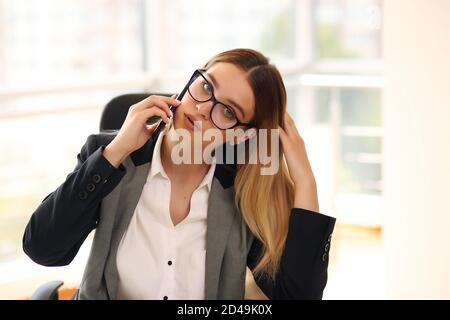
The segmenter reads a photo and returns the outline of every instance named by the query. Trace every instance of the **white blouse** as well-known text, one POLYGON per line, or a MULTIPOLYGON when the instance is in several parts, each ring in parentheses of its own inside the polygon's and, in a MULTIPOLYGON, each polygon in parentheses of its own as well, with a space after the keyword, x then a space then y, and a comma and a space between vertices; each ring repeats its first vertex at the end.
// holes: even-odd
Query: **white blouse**
POLYGON ((170 201, 171 183, 161 163, 160 150, 163 136, 168 130, 164 130, 160 134, 156 142, 148 177, 128 228, 124 234, 119 245, 117 255, 117 266, 119 275, 117 299, 205 299, 205 275, 207 212, 208 199, 217 160, 213 157, 210 169, 196 190, 192 194, 189 216, 175 226, 171 220, 169 208, 170 201))

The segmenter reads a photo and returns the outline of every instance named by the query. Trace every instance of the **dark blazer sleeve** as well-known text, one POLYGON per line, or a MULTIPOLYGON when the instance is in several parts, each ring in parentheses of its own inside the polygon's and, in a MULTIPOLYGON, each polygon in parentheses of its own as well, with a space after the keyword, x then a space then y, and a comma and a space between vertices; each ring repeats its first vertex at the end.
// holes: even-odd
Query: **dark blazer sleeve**
POLYGON ((23 250, 34 262, 47 266, 57 266, 68 265, 73 259, 87 236, 97 225, 101 200, 114 189, 126 172, 125 167, 121 164, 118 169, 111 165, 102 153, 106 145, 97 145, 97 135, 90 135, 77 157, 77 164, 75 168, 58 188, 47 196, 33 213, 25 229, 23 237, 23 250))
MULTIPOLYGON (((279 269, 274 282, 266 277, 255 277, 255 281, 260 288, 266 295, 270 299, 322 299, 324 289, 327 282, 327 275, 328 261, 332 235, 336 219, 322 214, 304 209, 294 208, 291 211, 287 238, 284 251, 279 269)), ((253 271, 259 260, 263 249, 261 240, 260 242, 255 236, 247 258, 247 266, 253 271)))

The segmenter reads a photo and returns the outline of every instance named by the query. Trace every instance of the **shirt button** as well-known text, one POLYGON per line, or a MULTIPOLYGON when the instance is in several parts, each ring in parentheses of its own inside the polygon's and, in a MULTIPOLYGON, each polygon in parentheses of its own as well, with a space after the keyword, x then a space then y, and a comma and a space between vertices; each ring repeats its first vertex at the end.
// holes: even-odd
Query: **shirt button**
POLYGON ((163 297, 164 300, 168 300, 168 297, 166 296, 163 297))
POLYGON ((172 261, 168 261, 168 264, 169 266, 172 265, 172 261))

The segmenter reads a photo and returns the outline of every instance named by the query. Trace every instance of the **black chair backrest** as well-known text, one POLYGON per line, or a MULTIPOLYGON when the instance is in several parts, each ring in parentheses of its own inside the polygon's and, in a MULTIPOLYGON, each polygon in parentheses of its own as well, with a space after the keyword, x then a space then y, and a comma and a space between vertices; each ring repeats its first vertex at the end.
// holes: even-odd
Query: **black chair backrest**
MULTIPOLYGON (((100 133, 109 130, 119 130, 121 127, 126 117, 129 108, 133 105, 141 101, 151 95, 157 95, 170 96, 173 94, 147 93, 137 93, 133 94, 124 94, 116 97, 107 103, 103 110, 100 121, 100 133)), ((148 123, 152 123, 160 117, 153 117, 149 119, 148 123)))

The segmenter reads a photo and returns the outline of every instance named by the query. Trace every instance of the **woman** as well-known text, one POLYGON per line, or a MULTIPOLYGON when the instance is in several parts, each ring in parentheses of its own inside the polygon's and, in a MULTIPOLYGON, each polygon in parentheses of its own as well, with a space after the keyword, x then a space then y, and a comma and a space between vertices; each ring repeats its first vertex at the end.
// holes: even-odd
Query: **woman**
POLYGON ((259 287, 271 299, 321 299, 327 280, 328 255, 335 219, 319 213, 316 185, 303 141, 286 109, 286 92, 280 73, 261 53, 248 49, 235 49, 218 54, 193 74, 187 85, 188 91, 179 102, 173 97, 152 96, 132 106, 120 130, 112 134, 103 133, 89 136, 78 157, 78 164, 62 185, 45 198, 33 214, 24 232, 23 247, 28 256, 37 263, 48 266, 69 265, 90 231, 96 230, 91 252, 78 294, 78 299, 240 299, 244 298, 246 267, 250 268, 259 287), (186 141, 194 143, 182 156, 194 155, 196 148, 224 146, 223 141, 242 147, 251 155, 250 141, 259 137, 267 143, 273 135, 260 135, 261 129, 279 129, 280 148, 269 147, 270 156, 279 161, 279 170, 272 174, 261 174, 262 161, 239 163, 218 163, 216 152, 196 163, 176 163, 174 157, 176 145, 173 133, 175 129, 190 132, 186 141), (153 135, 157 124, 147 126, 147 118, 157 115, 167 124, 161 133, 153 135), (205 134, 208 130, 223 138, 208 142, 194 142, 196 134, 205 134), (171 113, 170 106, 176 107, 176 113, 171 113), (241 135, 227 135, 241 130, 241 135))

